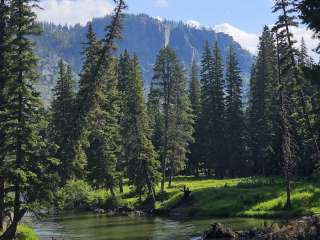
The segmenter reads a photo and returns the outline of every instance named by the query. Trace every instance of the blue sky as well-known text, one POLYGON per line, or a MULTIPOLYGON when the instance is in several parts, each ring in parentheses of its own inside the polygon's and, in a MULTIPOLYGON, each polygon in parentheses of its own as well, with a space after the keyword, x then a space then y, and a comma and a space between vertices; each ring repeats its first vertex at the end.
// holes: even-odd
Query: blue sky
MULTIPOLYGON (((228 23, 241 29, 248 32, 256 33, 260 32, 264 24, 270 24, 274 22, 275 18, 271 12, 272 0, 127 0, 130 13, 146 13, 154 17, 158 16, 162 18, 179 21, 180 20, 185 21, 193 20, 198 22, 205 26, 212 26, 223 23, 228 23)), ((45 20, 62 23, 73 24, 77 22, 84 24, 93 17, 99 17, 104 15, 112 9, 112 0, 40 0, 44 9, 41 13, 41 20, 45 20)))
MULTIPOLYGON (((145 13, 153 17, 157 17, 161 19, 175 20, 177 21, 181 20, 195 27, 204 26, 209 27, 218 32, 223 32, 230 35, 246 49, 255 54, 259 36, 264 25, 271 25, 275 22, 276 17, 272 12, 272 4, 273 0, 126 0, 129 6, 128 13, 145 13)), ((111 12, 113 8, 113 0, 40 0, 40 4, 44 10, 36 10, 38 15, 38 19, 42 21, 52 22, 58 24, 63 24, 73 25, 77 23, 84 25, 94 17, 102 17, 111 12)), ((314 49, 317 45, 317 41, 312 38, 312 31, 307 31, 303 26, 293 30, 294 35, 298 41, 303 36, 309 49, 314 49)), ((319 57, 313 53, 313 56, 319 57)))
POLYGON ((260 33, 264 24, 270 25, 274 22, 275 18, 271 11, 272 5, 272 0, 128 0, 129 10, 130 12, 137 13, 143 12, 151 15, 152 16, 158 16, 172 20, 184 20, 182 21, 194 20, 199 22, 203 25, 212 26, 223 23, 228 23, 245 31, 255 33, 260 33))

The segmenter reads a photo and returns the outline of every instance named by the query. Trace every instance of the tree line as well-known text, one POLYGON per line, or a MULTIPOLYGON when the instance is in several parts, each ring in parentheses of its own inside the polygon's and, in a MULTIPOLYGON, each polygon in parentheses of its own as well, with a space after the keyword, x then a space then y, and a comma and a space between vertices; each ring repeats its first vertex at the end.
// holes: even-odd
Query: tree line
POLYGON ((33 51, 34 45, 28 36, 40 34, 34 10, 36 0, 0 0, 0 224, 0 228, 7 212, 11 210, 14 214, 12 222, 0 239, 13 239, 20 221, 28 210, 37 212, 44 206, 52 204, 55 190, 73 179, 84 179, 94 187, 107 189, 114 196, 117 191, 122 192, 126 180, 136 195, 144 196, 154 204, 157 198, 157 187, 160 182, 160 191, 164 191, 165 183, 170 187, 175 176, 179 174, 222 178, 261 175, 266 176, 283 174, 288 198, 286 207, 290 207, 291 180, 293 175, 310 176, 318 173, 320 160, 318 140, 320 132, 319 95, 319 67, 308 55, 303 40, 300 49, 296 50, 290 27, 296 25, 295 18, 297 13, 310 28, 319 33, 318 25, 313 23, 310 12, 318 2, 279 0, 275 1, 274 12, 279 12, 279 18, 273 28, 264 27, 260 40, 256 60, 252 68, 248 103, 243 102, 243 82, 234 48, 230 46, 225 65, 217 42, 211 47, 206 41, 199 67, 196 59, 192 59, 192 67, 189 77, 174 50, 167 46, 160 50, 155 60, 153 78, 146 99, 138 56, 125 50, 119 57, 115 57, 116 42, 121 36, 122 15, 127 6, 123 0, 117 0, 111 23, 106 27, 104 39, 98 40, 92 27, 89 23, 83 51, 84 62, 77 87, 70 66, 61 59, 59 63, 59 75, 53 93, 53 100, 49 109, 44 108, 35 87, 38 77, 36 70, 37 59, 33 51))

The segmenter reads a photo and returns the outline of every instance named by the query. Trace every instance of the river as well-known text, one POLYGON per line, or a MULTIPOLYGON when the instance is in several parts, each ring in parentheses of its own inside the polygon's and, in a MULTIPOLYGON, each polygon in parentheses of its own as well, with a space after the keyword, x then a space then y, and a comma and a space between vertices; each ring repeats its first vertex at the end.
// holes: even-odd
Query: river
POLYGON ((221 222, 227 227, 237 230, 259 227, 263 227, 271 225, 274 221, 270 220, 239 218, 226 218, 194 219, 176 220, 158 217, 138 216, 134 215, 128 216, 119 216, 109 217, 104 215, 100 215, 85 213, 69 213, 59 216, 51 217, 44 221, 38 222, 33 222, 32 226, 35 230, 40 240, 50 240, 54 239, 59 240, 136 240, 194 240, 199 239, 203 232, 208 229, 211 223, 217 222, 221 222))

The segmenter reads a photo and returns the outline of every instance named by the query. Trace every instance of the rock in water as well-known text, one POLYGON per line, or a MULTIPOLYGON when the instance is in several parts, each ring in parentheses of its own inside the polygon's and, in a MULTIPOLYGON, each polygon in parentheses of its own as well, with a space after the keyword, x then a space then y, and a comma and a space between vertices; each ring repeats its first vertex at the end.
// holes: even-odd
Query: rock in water
POLYGON ((236 234, 230 230, 229 229, 225 229, 223 225, 220 223, 214 223, 209 231, 205 232, 204 236, 203 237, 204 240, 215 239, 219 238, 230 239, 234 239, 236 236, 236 234))

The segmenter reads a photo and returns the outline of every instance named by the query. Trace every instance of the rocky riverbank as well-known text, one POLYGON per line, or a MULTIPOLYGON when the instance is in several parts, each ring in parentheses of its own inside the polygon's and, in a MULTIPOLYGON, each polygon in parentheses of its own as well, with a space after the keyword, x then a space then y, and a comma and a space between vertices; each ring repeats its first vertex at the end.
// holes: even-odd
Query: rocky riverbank
POLYGON ((204 233, 202 240, 223 239, 250 240, 320 240, 320 218, 313 216, 308 217, 303 217, 299 219, 292 221, 286 225, 280 226, 278 224, 274 224, 270 227, 260 230, 255 229, 246 231, 233 231, 230 229, 225 228, 222 224, 218 223, 214 223, 211 227, 211 229, 204 233))

